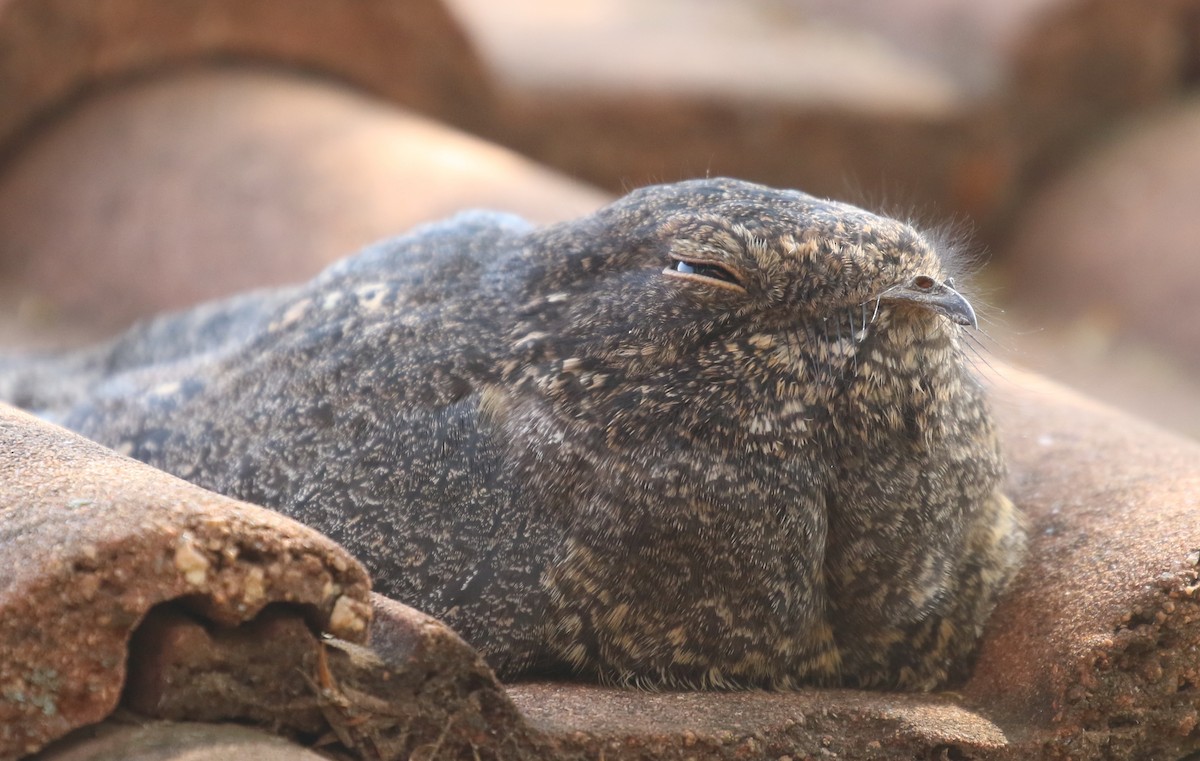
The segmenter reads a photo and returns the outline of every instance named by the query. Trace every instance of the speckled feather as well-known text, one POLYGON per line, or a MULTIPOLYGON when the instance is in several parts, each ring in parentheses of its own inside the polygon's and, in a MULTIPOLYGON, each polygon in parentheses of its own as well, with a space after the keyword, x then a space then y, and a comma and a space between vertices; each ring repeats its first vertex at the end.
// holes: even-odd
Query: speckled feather
POLYGON ((584 219, 539 229, 502 214, 471 213, 371 247, 297 288, 263 292, 153 321, 102 347, 65 358, 0 365, 0 393, 116 449, 213 490, 276 508, 336 538, 368 565, 378 590, 448 621, 507 679, 543 669, 566 669, 600 680, 654 687, 788 687, 809 683, 930 690, 964 675, 982 626, 1019 561, 1025 541, 1019 515, 998 489, 1005 471, 983 392, 964 353, 961 317, 896 289, 948 292, 949 263, 912 227, 850 206, 731 180, 702 180, 642 189, 584 219))

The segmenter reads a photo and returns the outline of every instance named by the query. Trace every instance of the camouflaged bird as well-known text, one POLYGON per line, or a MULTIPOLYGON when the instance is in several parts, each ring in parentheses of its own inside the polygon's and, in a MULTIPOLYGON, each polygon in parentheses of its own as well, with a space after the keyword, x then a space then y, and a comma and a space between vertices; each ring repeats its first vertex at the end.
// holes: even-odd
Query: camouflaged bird
POLYGON ((377 590, 440 617, 480 650, 503 678, 563 670, 608 682, 670 688, 790 687, 807 683, 928 690, 964 676, 982 626, 1017 564, 1025 541, 1019 516, 1000 489, 1004 466, 984 396, 963 349, 975 312, 953 286, 946 257, 909 225, 796 192, 720 179, 644 188, 581 220, 536 229, 511 216, 473 212, 376 245, 332 267, 303 287, 259 293, 148 322, 106 346, 68 357, 7 365, 0 392, 102 443, 210 489, 277 509, 336 538, 370 567, 377 590))

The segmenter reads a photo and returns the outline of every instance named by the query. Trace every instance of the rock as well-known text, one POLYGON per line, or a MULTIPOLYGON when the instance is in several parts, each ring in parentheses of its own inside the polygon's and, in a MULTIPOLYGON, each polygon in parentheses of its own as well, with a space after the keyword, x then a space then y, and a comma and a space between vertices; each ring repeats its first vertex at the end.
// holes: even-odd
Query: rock
POLYGON ((322 761, 326 757, 280 737, 258 730, 230 724, 220 725, 193 723, 151 722, 124 723, 110 721, 103 724, 79 730, 33 757, 35 761, 111 761, 118 758, 124 761, 322 761))
POLYGON ((143 315, 258 286, 304 280, 344 254, 376 240, 471 206, 512 210, 545 222, 581 215, 601 204, 605 196, 498 148, 346 88, 308 78, 258 69, 197 69, 106 92, 80 104, 37 137, 0 173, 0 265, 8 274, 8 319, 25 333, 62 331, 64 326, 95 336, 143 315))
POLYGON ((372 596, 374 615, 367 649, 348 643, 333 642, 328 651, 329 683, 323 690, 326 717, 343 746, 369 759, 374 751, 386 758, 552 758, 557 756, 544 737, 530 726, 480 656, 440 621, 379 595, 372 596))
POLYGON ((1200 100, 1194 97, 1112 131, 1080 162, 1031 199, 1014 232, 1007 256, 1010 261, 1009 296, 1031 315, 1051 315, 1066 323, 1091 318, 1111 324, 1118 336, 1135 336, 1200 369, 1200 262, 1195 255, 1196 241, 1200 239, 1200 184, 1200 100))
POLYGON ((485 59, 495 70, 500 99, 499 118, 483 134, 613 191, 654 181, 723 174, 840 197, 865 194, 871 207, 884 200, 902 209, 966 217, 992 234, 1050 162, 1062 160, 1083 136, 1116 117, 1168 100, 1184 86, 1190 46, 1184 6, 1172 0, 1133 4, 1101 0, 1035 0, 1019 3, 969 3, 929 0, 832 2, 828 0, 767 0, 734 4, 664 0, 651 6, 631 0, 597 0, 562 8, 537 0, 495 4, 480 0, 451 0, 485 59))
POLYGON ((471 125, 487 117, 491 95, 484 73, 458 25, 439 0, 381 0, 364 4, 355 0, 328 0, 306 6, 301 12, 288 0, 185 0, 165 4, 150 0, 103 0, 86 4, 65 0, 1 0, 0 5, 0 146, 8 146, 21 133, 87 90, 149 72, 162 71, 198 61, 219 59, 264 61, 347 81, 385 98, 456 124, 471 125))
POLYGON ((1029 517, 1030 561, 993 614, 972 678, 961 690, 965 702, 988 715, 1025 751, 1082 758, 1178 758, 1200 748, 1200 738, 1193 731, 1200 702, 1195 688, 1200 669, 1200 522, 1195 519, 1200 493, 1200 446, 1076 395, 1034 376, 1006 368, 995 382, 995 404, 1010 461, 1010 495, 1029 517))
POLYGON ((245 623, 231 627, 215 626, 178 605, 164 604, 151 610, 134 633, 129 646, 130 658, 122 704, 145 717, 182 721, 213 722, 236 720, 316 735, 327 729, 318 702, 317 673, 323 647, 298 610, 272 606, 245 623))
POLYGON ((102 720, 117 706, 126 669, 127 647, 134 629, 155 605, 173 600, 200 619, 224 626, 237 626, 273 603, 305 607, 316 627, 352 641, 365 639, 370 616, 366 574, 358 563, 328 539, 277 514, 212 494, 7 407, 0 406, 0 567, 7 569, 0 581, 0 725, 0 759, 30 752, 74 729, 102 720))
POLYGON ((1200 100, 1192 98, 1116 127, 1094 141, 1084 157, 1028 200, 1001 255, 1006 262, 1003 299, 1014 306, 1009 328, 996 329, 1007 357, 1176 431, 1200 438, 1200 299, 1200 267, 1195 256, 1196 241, 1200 239, 1200 220, 1194 211, 1200 203, 1200 100))
POLYGON ((374 613, 366 646, 338 639, 318 639, 301 616, 292 610, 267 609, 252 621, 233 628, 215 627, 176 607, 157 607, 137 630, 131 644, 130 675, 122 704, 143 716, 184 721, 248 721, 296 736, 319 738, 316 746, 371 757, 402 759, 421 756, 468 757, 479 751, 504 755, 537 753, 541 744, 479 655, 441 622, 379 595, 371 596, 374 613))
POLYGON ((954 747, 967 758, 1001 758, 1014 749, 1003 731, 989 720, 944 696, 858 692, 851 690, 804 690, 794 693, 741 692, 727 693, 684 692, 655 694, 628 690, 557 684, 510 685, 508 692, 536 728, 544 732, 560 757, 682 760, 686 759, 873 758, 940 758, 939 753, 954 747))

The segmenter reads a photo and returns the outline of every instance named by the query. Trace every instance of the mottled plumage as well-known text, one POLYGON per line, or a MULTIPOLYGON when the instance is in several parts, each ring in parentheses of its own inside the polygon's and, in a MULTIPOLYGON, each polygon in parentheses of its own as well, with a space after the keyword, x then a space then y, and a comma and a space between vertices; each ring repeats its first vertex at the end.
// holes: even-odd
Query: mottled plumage
POLYGON ((568 669, 602 680, 645 685, 713 687, 824 684, 930 689, 963 675, 983 623, 1017 564, 1025 540, 1016 511, 999 490, 1004 468, 981 386, 971 375, 961 335, 975 320, 939 252, 910 226, 842 204, 730 180, 702 180, 642 189, 586 218, 540 229, 499 214, 466 214, 366 249, 301 287, 255 294, 153 321, 100 348, 53 360, 11 362, 0 371, 0 393, 116 449, 213 490, 276 508, 340 540, 370 567, 378 590, 445 619, 509 679, 540 669, 568 669))

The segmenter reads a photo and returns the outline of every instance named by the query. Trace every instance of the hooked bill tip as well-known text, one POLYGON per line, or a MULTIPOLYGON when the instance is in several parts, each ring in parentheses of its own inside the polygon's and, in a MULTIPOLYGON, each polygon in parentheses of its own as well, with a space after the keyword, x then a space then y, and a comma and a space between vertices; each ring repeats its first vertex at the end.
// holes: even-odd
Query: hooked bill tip
POLYGON ((879 296, 882 301, 905 302, 922 306, 944 315, 957 324, 978 329, 978 319, 975 311, 967 299, 950 285, 951 280, 940 284, 927 276, 921 275, 910 281, 889 289, 879 296))

